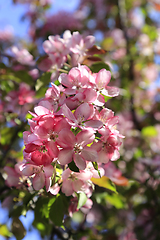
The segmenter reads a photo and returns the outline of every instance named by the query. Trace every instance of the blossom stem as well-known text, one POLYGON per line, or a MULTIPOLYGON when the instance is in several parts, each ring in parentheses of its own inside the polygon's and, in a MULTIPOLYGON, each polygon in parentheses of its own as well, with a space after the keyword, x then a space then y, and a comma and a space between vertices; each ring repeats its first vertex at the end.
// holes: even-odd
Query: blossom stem
POLYGON ((67 73, 69 72, 63 69, 58 69, 58 71, 63 73, 67 73))

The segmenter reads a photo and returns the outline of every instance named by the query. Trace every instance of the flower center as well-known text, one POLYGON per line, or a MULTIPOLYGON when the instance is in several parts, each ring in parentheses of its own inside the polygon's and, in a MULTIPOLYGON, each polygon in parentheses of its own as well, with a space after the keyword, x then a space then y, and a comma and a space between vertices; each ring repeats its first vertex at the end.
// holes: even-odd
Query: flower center
POLYGON ((45 153, 46 151, 47 153, 47 150, 44 145, 42 145, 39 150, 39 152, 45 153))
POLYGON ((81 145, 76 143, 74 147, 74 150, 75 154, 79 153, 77 154, 81 153, 81 152, 83 148, 81 145))
POLYGON ((52 134, 51 132, 49 136, 50 140, 53 140, 55 142, 58 137, 58 134, 54 132, 52 132, 52 134))

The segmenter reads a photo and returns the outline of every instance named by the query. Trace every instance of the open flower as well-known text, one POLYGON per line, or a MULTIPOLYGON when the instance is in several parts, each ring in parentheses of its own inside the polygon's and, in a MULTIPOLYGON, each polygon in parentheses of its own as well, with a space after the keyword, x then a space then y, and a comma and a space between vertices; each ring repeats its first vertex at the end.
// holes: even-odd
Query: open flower
POLYGON ((86 187, 86 182, 91 179, 92 175, 92 173, 88 171, 77 172, 73 172, 68 168, 63 172, 62 177, 63 182, 62 187, 62 192, 65 193, 66 196, 70 196, 71 195, 75 192, 79 192, 84 190, 86 187))
POLYGON ((32 180, 33 188, 37 191, 41 189, 45 186, 46 186, 46 190, 48 191, 50 186, 50 178, 53 174, 53 167, 52 165, 42 166, 44 165, 39 166, 32 164, 25 164, 25 163, 20 167, 20 171, 21 170, 23 175, 28 176, 30 176, 34 179, 32 180))
POLYGON ((37 144, 31 143, 27 144, 24 150, 27 154, 28 153, 31 159, 31 162, 33 162, 37 165, 45 165, 43 166, 50 164, 58 155, 58 149, 56 145, 53 141, 47 141, 43 142, 39 142, 39 144, 37 144))
POLYGON ((62 150, 60 150, 58 157, 58 161, 63 165, 70 163, 73 159, 74 160, 77 167, 82 170, 86 168, 86 161, 96 161, 98 156, 96 151, 86 145, 92 143, 95 138, 95 136, 92 132, 88 130, 84 130, 80 132, 75 136, 72 131, 71 131, 68 129, 62 129, 59 134, 58 143, 62 148, 62 150))

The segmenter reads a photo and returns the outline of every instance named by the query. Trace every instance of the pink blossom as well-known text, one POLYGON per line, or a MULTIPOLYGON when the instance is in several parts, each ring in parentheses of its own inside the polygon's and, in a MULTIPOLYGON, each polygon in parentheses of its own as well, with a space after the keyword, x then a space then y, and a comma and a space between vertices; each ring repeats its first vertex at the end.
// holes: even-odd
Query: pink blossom
POLYGON ((35 65, 35 61, 33 60, 33 56, 25 49, 20 50, 15 46, 14 45, 11 49, 11 51, 14 55, 15 59, 20 63, 26 65, 33 66, 35 65))
POLYGON ((34 164, 39 165, 45 165, 43 166, 50 164, 58 155, 58 149, 56 145, 53 141, 46 141, 42 142, 40 140, 38 144, 30 143, 28 143, 25 147, 24 151, 29 154, 30 159, 31 157, 31 162, 34 162, 34 164))
POLYGON ((114 112, 111 110, 107 108, 103 108, 99 113, 99 111, 95 112, 98 114, 95 114, 95 118, 100 120, 104 125, 105 126, 106 124, 108 128, 111 129, 112 129, 113 126, 118 123, 119 116, 118 118, 118 116, 114 116, 114 112))
POLYGON ((12 27, 10 26, 6 27, 4 30, 0 30, 0 42, 12 42, 14 38, 13 31, 12 27))
POLYGON ((49 187, 48 192, 49 192, 54 195, 57 195, 60 190, 60 187, 58 183, 53 184, 55 185, 49 187))
MULTIPOLYGON (((119 89, 117 88, 108 86, 108 84, 110 81, 111 77, 111 73, 105 69, 101 69, 98 73, 96 73, 92 76, 94 76, 94 81, 95 87, 97 91, 100 94, 98 95, 102 94, 106 96, 113 97, 118 96, 119 94, 119 89)), ((100 99, 102 99, 102 96, 99 100, 99 98, 98 97, 96 102, 95 100, 95 104, 99 105, 100 103, 100 106, 105 103, 105 101, 100 99), (100 102, 103 101, 102 103, 100 102)))
POLYGON ((59 82, 66 87, 67 87, 64 92, 69 95, 72 94, 72 95, 77 93, 77 89, 78 90, 81 88, 85 88, 90 86, 91 88, 91 85, 89 81, 90 76, 89 71, 89 69, 85 66, 78 65, 80 66, 76 67, 75 67, 70 70, 68 74, 62 73, 59 77, 59 82))
POLYGON ((94 120, 90 119, 92 116, 93 112, 93 108, 92 104, 91 106, 87 103, 83 103, 75 110, 74 115, 69 108, 65 105, 62 106, 62 111, 64 115, 67 119, 67 120, 71 126, 78 127, 82 128, 80 129, 85 129, 90 128, 91 131, 93 129, 91 128, 97 129, 101 127, 102 127, 102 122, 98 120, 94 120))
POLYGON ((63 104, 66 99, 66 97, 64 93, 62 93, 63 89, 62 87, 56 86, 56 85, 52 83, 52 87, 48 88, 48 90, 47 90, 45 95, 45 99, 50 102, 50 103, 53 107, 55 113, 62 104, 63 106, 63 104))
POLYGON ((101 135, 102 135, 99 141, 98 142, 94 142, 91 147, 97 150, 98 154, 98 163, 106 163, 110 160, 113 161, 117 160, 120 156, 119 151, 119 149, 122 143, 121 142, 116 134, 111 132, 107 127, 103 128, 100 128, 102 129, 98 130, 101 135))
POLYGON ((88 172, 83 171, 79 173, 77 172, 72 172, 68 167, 62 174, 62 178, 63 182, 62 187, 62 192, 65 193, 66 196, 70 196, 71 195, 75 192, 79 192, 82 191, 84 184, 85 186, 86 181, 90 180, 92 176, 92 174, 88 172))
POLYGON ((28 85, 25 83, 20 83, 19 88, 16 92, 15 90, 9 92, 7 96, 5 98, 6 102, 5 111, 10 112, 17 113, 17 116, 18 114, 20 118, 26 117, 25 116, 27 112, 31 106, 30 104, 36 103, 35 102, 35 93, 34 91, 30 89, 29 85, 28 85))
POLYGON ((95 138, 95 136, 92 132, 88 130, 84 130, 80 132, 75 136, 72 131, 71 131, 68 129, 64 129, 59 132, 58 144, 64 149, 60 150, 58 157, 58 161, 63 165, 70 163, 72 160, 73 159, 78 168, 82 170, 86 168, 86 161, 96 161, 97 159, 97 152, 93 149, 87 146, 87 144, 92 143, 95 138))
POLYGON ((15 104, 24 105, 26 103, 30 103, 34 102, 34 97, 35 93, 34 91, 30 89, 29 85, 28 85, 25 83, 21 83, 19 87, 19 90, 17 91, 10 91, 7 97, 6 96, 6 100, 12 104, 17 105, 15 104))
POLYGON ((59 78, 59 82, 67 88, 63 92, 68 95, 71 95, 76 94, 74 95, 76 96, 72 97, 73 102, 74 100, 78 100, 82 102, 86 102, 86 99, 88 102, 92 102, 96 105, 99 106, 103 106, 105 102, 104 96, 103 95, 112 97, 116 96, 120 93, 119 92, 118 88, 107 86, 110 81, 111 77, 111 73, 105 69, 102 69, 97 73, 92 74, 89 69, 85 66, 84 66, 78 65, 80 66, 71 69, 68 74, 66 74, 62 73, 59 78))
POLYGON ((20 185, 20 178, 21 176, 15 169, 8 166, 5 166, 4 169, 5 172, 7 173, 6 184, 7 185, 10 187, 14 186, 16 187, 20 185))
POLYGON ((45 115, 40 118, 39 119, 36 126, 35 127, 33 132, 39 139, 44 141, 44 140, 56 142, 59 133, 63 128, 70 129, 70 125, 67 122, 65 118, 61 117, 53 117, 49 115, 45 115))
POLYGON ((109 162, 103 166, 103 168, 105 172, 105 176, 106 176, 117 185, 124 186, 128 185, 128 179, 123 176, 122 177, 122 172, 117 168, 116 167, 113 162, 109 162))
POLYGON ((89 35, 85 37, 84 37, 78 32, 73 32, 72 36, 71 33, 68 29, 66 32, 65 30, 64 37, 65 41, 66 39, 67 44, 70 49, 70 51, 76 54, 79 54, 81 56, 85 55, 87 50, 93 46, 95 42, 95 37, 90 35, 89 35))
POLYGON ((53 174, 53 167, 52 165, 42 166, 44 165, 39 166, 32 164, 25 164, 19 169, 22 171, 23 175, 27 176, 31 176, 33 178, 32 181, 34 189, 37 191, 41 189, 42 189, 45 185, 46 187, 47 192, 50 186, 50 179, 49 179, 53 174))
POLYGON ((69 51, 65 44, 64 40, 58 35, 54 36, 49 36, 48 40, 44 41, 43 46, 43 47, 45 51, 48 55, 50 60, 52 61, 52 65, 58 65, 56 66, 61 67, 66 60, 66 55, 67 55, 69 51))

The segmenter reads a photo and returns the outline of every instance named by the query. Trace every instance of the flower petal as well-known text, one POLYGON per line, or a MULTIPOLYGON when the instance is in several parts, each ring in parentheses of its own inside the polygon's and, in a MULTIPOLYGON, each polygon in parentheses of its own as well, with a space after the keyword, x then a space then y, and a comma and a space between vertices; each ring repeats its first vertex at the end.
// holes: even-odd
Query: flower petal
POLYGON ((111 87, 107 86, 106 88, 102 90, 102 94, 106 95, 104 96, 114 97, 119 95, 119 89, 115 87, 111 87))
POLYGON ((53 171, 54 169, 52 165, 47 165, 49 166, 44 166, 43 169, 45 173, 45 175, 47 178, 52 176, 53 175, 53 171))
POLYGON ((86 163, 84 159, 78 154, 74 154, 74 156, 73 157, 76 165, 80 170, 84 170, 86 167, 86 163))
POLYGON ((45 176, 43 172, 40 172, 38 175, 37 173, 33 180, 33 188, 37 191, 43 188, 45 184, 45 176))
POLYGON ((55 195, 57 195, 60 190, 60 185, 59 187, 58 183, 54 184, 51 188, 50 186, 48 191, 52 194, 55 195))
POLYGON ((102 69, 97 73, 96 80, 96 84, 99 90, 105 88, 106 85, 110 82, 111 76, 111 72, 106 70, 107 69, 102 69))
POLYGON ((85 147, 82 151, 81 154, 83 158, 87 161, 89 161, 93 162, 97 161, 98 157, 97 151, 94 150, 89 147, 85 147))
POLYGON ((23 169, 22 171, 23 175, 28 176, 30 176, 40 171, 41 169, 41 168, 35 165, 31 164, 26 164, 23 169))
POLYGON ((88 130, 84 130, 80 132, 79 132, 76 137, 77 141, 76 141, 77 143, 82 145, 83 146, 88 145, 86 144, 92 143, 95 138, 95 136, 93 132, 88 130))
POLYGON ((59 145, 65 148, 66 147, 72 147, 70 148, 74 147, 75 141, 76 141, 76 137, 75 136, 71 130, 64 128, 66 129, 62 129, 59 133, 59 136, 57 140, 59 145))
POLYGON ((74 180, 72 184, 73 184, 73 188, 75 192, 76 192, 80 191, 84 183, 82 182, 84 181, 82 181, 78 179, 79 180, 74 180))
POLYGON ((83 119, 84 122, 86 120, 90 117, 91 111, 90 107, 88 103, 84 103, 82 104, 77 108, 75 112, 75 116, 77 120, 79 119, 83 119))
POLYGON ((72 160, 73 152, 74 151, 70 148, 66 149, 62 149, 59 153, 58 158, 58 160, 62 166, 63 165, 70 163, 72 160))
POLYGON ((68 196, 72 195, 74 191, 72 185, 72 181, 73 180, 69 179, 65 181, 64 181, 62 185, 62 188, 61 189, 63 193, 65 193, 66 196, 68 196))

